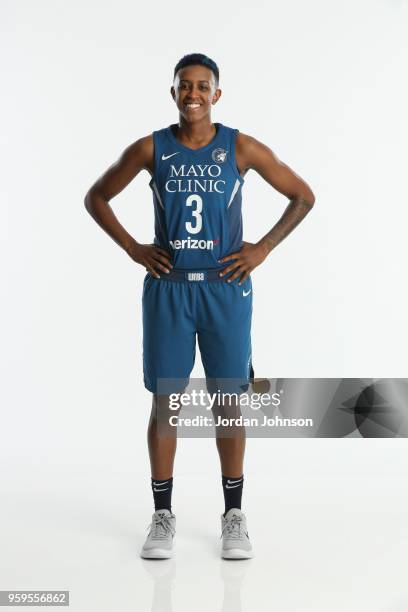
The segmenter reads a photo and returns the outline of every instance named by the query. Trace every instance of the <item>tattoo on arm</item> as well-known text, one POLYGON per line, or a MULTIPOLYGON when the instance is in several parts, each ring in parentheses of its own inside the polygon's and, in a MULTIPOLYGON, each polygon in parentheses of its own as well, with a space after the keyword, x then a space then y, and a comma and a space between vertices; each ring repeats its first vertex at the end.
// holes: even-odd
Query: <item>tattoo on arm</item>
POLYGON ((310 211, 313 205, 302 197, 297 197, 290 200, 288 205, 279 221, 275 225, 260 241, 266 245, 269 252, 275 248, 281 241, 289 235, 292 231, 303 219, 310 211))

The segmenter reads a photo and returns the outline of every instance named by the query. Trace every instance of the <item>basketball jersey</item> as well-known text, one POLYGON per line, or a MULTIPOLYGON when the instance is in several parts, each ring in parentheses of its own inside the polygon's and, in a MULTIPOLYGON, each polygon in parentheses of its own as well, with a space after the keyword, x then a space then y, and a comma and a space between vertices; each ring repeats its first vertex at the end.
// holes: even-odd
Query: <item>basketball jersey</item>
POLYGON ((195 150, 185 146, 175 136, 171 126, 153 132, 154 148, 154 172, 149 184, 153 193, 155 228, 154 243, 168 251, 172 256, 172 265, 178 269, 203 269, 220 268, 226 265, 218 263, 218 259, 239 250, 242 246, 242 186, 244 182, 237 169, 235 157, 235 143, 238 130, 215 123, 217 131, 212 141, 207 145, 195 150))

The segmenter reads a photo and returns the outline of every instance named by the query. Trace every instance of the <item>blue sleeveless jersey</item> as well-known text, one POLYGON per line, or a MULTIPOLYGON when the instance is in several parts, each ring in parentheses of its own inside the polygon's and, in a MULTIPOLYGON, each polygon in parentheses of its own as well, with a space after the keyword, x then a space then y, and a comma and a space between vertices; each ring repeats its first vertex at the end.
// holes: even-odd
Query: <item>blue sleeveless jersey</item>
POLYGON ((171 126, 153 132, 154 146, 154 173, 149 184, 153 193, 155 221, 155 232, 154 243, 168 251, 172 256, 172 264, 177 269, 202 269, 221 268, 226 266, 217 260, 242 248, 242 186, 244 182, 237 169, 235 157, 235 143, 238 130, 227 127, 219 123, 214 123, 217 131, 212 141, 207 145, 196 150, 186 147, 175 137, 171 126))

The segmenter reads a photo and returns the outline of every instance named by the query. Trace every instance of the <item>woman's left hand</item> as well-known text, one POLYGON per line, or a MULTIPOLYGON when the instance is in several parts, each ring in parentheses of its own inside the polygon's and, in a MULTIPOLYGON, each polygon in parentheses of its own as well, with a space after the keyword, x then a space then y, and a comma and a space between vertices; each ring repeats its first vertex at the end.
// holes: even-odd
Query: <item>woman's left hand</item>
POLYGON ((241 285, 249 276, 254 269, 264 261, 269 252, 266 245, 262 243, 255 243, 243 242, 243 245, 240 251, 226 256, 220 259, 218 263, 224 263, 229 261, 233 262, 221 271, 219 275, 224 276, 234 270, 234 272, 227 280, 227 282, 231 282, 242 275, 238 285, 241 285))

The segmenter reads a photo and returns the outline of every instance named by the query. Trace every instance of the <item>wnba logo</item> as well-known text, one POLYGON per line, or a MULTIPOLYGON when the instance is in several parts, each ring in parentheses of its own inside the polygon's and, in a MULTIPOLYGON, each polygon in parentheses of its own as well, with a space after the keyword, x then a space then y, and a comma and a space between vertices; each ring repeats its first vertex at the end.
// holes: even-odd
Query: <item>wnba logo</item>
POLYGON ((212 153, 212 160, 218 163, 223 163, 226 159, 227 151, 221 148, 216 148, 212 153))
POLYGON ((189 281, 203 281, 204 279, 204 273, 188 273, 188 275, 187 276, 189 281))

